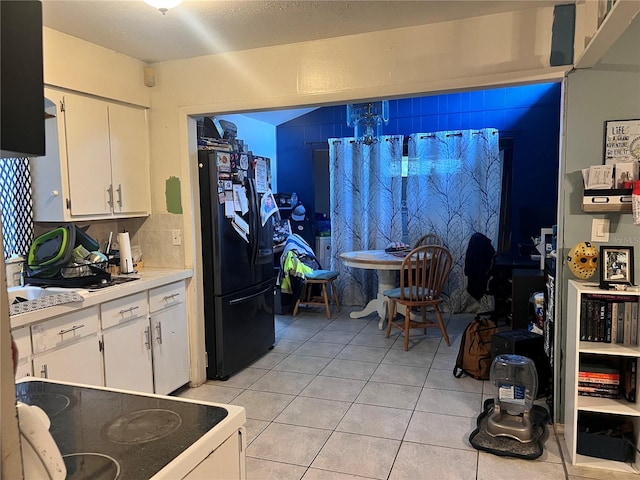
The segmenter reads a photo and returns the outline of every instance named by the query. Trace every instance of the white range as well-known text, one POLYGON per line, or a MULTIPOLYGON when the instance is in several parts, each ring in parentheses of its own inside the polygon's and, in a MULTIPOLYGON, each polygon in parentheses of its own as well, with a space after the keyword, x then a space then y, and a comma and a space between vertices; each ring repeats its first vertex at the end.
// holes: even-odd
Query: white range
MULTIPOLYGON (((237 406, 196 401, 189 399, 32 378, 25 378, 16 382, 16 401, 41 408, 47 415, 50 422, 49 431, 59 450, 68 480, 165 479, 246 479, 245 461, 246 437, 244 426, 246 419, 245 408, 237 406)), ((23 461, 40 464, 25 464, 25 471, 36 471, 52 458, 38 460, 32 453, 24 455, 29 443, 38 452, 37 437, 23 432, 23 461)))

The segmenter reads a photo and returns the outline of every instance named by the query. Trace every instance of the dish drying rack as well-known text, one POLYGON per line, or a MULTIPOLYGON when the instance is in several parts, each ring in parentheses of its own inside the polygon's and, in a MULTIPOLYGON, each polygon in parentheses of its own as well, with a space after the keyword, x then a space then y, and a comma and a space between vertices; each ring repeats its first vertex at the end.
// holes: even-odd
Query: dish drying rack
POLYGON ((26 280, 28 284, 40 286, 54 286, 74 288, 81 287, 98 283, 111 281, 111 274, 107 271, 108 265, 108 261, 84 264, 75 264, 62 267, 56 275, 48 277, 38 277, 37 272, 27 271, 26 280))

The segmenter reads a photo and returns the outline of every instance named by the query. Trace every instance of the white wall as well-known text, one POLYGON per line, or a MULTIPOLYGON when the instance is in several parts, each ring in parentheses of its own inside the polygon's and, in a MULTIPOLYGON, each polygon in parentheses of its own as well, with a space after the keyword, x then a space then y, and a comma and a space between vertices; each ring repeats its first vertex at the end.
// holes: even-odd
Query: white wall
POLYGON ((146 107, 150 105, 150 89, 144 86, 143 77, 143 62, 102 47, 83 41, 71 36, 45 27, 43 31, 43 46, 44 80, 45 84, 64 88, 146 107))
MULTIPOLYGON (((190 133, 186 131, 185 115, 214 113, 218 114, 269 109, 342 103, 354 100, 419 94, 562 78, 566 67, 549 68, 553 8, 542 8, 423 26, 397 29, 330 39, 271 47, 155 64, 157 84, 152 90, 151 130, 152 188, 152 211, 165 211, 164 180, 174 175, 182 179, 183 207, 189 213, 195 209, 188 181, 195 154, 187 149, 190 133)), ((185 233, 193 221, 185 216, 185 233)))
MULTIPOLYGON (((631 214, 616 213, 598 214, 581 212, 583 185, 581 173, 582 168, 603 163, 603 149, 604 125, 606 120, 640 118, 640 56, 636 39, 640 33, 640 19, 636 19, 628 31, 611 49, 600 64, 591 69, 580 70, 569 73, 566 84, 564 138, 564 153, 560 168, 558 243, 558 267, 557 278, 564 280, 558 285, 557 308, 560 331, 559 345, 564 349, 565 340, 563 336, 568 322, 576 320, 566 318, 566 300, 568 280, 574 277, 562 263, 569 249, 579 242, 590 240, 592 218, 610 218, 610 245, 630 245, 635 247, 636 257, 634 273, 637 282, 640 277, 640 227, 633 224, 631 214), (628 52, 636 52, 636 65, 617 63, 620 58, 628 58, 628 52)), ((556 418, 560 421, 563 411, 556 412, 556 418)), ((564 375, 560 375, 558 381, 563 382, 564 375)))
POLYGON ((272 191, 277 191, 276 176, 276 155, 277 153, 276 126, 243 115, 231 114, 225 114, 216 118, 227 120, 235 124, 237 128, 237 138, 243 140, 253 154, 269 158, 271 162, 272 191))
MULTIPOLYGON (((553 8, 542 8, 438 24, 399 29, 155 64, 157 86, 149 89, 143 85, 142 62, 49 29, 44 30, 45 83, 139 105, 153 105, 150 115, 152 212, 159 214, 166 213, 165 180, 174 175, 181 179, 185 244, 185 267, 197 266, 199 246, 194 233, 199 228, 196 193, 194 124, 188 121, 188 115, 214 113, 220 116, 234 112, 343 103, 348 101, 462 90, 507 84, 518 84, 562 78, 567 67, 549 68, 553 8)), ((588 227, 576 225, 571 232, 576 235, 588 227)), ((588 137, 592 142, 602 138, 599 133, 588 137)), ((204 357, 200 351, 194 353, 195 359, 204 357)), ((589 111, 577 115, 589 119, 589 111)), ((585 162, 588 156, 577 156, 585 162)))
MULTIPOLYGON (((151 169, 152 211, 164 212, 164 181, 174 175, 181 179, 184 229, 185 263, 196 270, 193 283, 197 305, 196 318, 203 318, 199 279, 200 261, 198 240, 194 233, 200 229, 197 195, 196 151, 193 143, 195 125, 188 116, 215 113, 222 117, 227 113, 294 107, 327 105, 372 98, 397 97, 432 92, 456 91, 487 86, 562 79, 567 67, 549 68, 553 8, 542 8, 451 22, 257 49, 154 64, 156 71, 156 86, 151 91, 151 169)), ((193 337, 200 342, 191 359, 204 359, 203 324, 195 325, 193 337)), ((204 381, 204 370, 201 360, 197 376, 204 381)))

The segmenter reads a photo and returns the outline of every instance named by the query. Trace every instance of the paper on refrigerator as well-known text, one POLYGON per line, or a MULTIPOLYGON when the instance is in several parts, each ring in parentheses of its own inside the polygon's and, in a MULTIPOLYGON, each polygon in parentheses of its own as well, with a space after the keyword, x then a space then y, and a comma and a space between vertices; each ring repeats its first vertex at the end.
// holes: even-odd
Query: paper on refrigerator
POLYGON ((246 242, 250 242, 248 238, 250 233, 250 228, 248 223, 237 214, 234 214, 232 221, 232 225, 235 230, 246 242))
POLYGON ((242 215, 246 214, 248 211, 248 201, 246 192, 246 188, 242 185, 238 184, 233 184, 233 193, 234 205, 235 211, 240 211, 242 215))

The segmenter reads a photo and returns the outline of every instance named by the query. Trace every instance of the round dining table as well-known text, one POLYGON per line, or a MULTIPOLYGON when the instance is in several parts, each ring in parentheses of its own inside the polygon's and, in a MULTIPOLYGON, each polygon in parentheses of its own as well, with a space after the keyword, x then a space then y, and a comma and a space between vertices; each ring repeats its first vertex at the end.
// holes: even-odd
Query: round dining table
POLYGON ((364 250, 341 253, 340 257, 344 265, 350 267, 376 270, 378 278, 378 288, 377 297, 368 302, 364 309, 360 311, 350 313, 350 318, 361 318, 376 312, 381 317, 378 326, 381 331, 388 314, 388 299, 383 293, 385 290, 392 289, 397 287, 397 273, 401 268, 403 259, 406 252, 398 253, 388 253, 383 250, 364 250))

